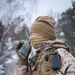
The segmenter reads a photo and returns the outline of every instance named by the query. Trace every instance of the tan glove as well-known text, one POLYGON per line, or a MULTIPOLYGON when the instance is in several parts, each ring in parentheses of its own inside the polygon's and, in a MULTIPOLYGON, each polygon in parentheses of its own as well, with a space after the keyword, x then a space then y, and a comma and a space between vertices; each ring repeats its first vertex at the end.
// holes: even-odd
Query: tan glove
MULTIPOLYGON (((16 52, 18 56, 18 65, 17 63, 14 75, 29 75, 28 72, 28 58, 22 59, 18 54, 18 53, 24 42, 25 41, 20 41, 16 46, 16 52)), ((28 54, 28 57, 30 52, 28 52, 27 56, 28 54)), ((28 50, 30 51, 32 50, 28 50)))
POLYGON ((22 46, 24 42, 25 41, 20 41, 16 46, 16 52, 18 53, 19 50, 22 46))
MULTIPOLYGON (((18 54, 18 52, 22 46, 24 42, 25 41, 21 41, 17 44, 16 48, 16 52, 18 56, 18 64, 21 65, 27 65, 28 63, 28 57, 24 59, 21 58, 18 54)), ((30 49, 27 56, 29 56, 29 55, 31 51, 31 49, 30 49)))

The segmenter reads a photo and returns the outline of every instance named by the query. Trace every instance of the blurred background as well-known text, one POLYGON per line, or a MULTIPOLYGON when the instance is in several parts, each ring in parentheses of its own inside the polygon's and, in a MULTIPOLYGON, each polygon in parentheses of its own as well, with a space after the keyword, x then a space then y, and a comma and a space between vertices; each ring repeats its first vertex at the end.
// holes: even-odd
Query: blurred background
POLYGON ((26 32, 26 28, 28 28, 29 29, 34 20, 39 16, 43 15, 44 16, 49 16, 54 18, 56 22, 56 31, 58 38, 59 38, 64 41, 70 46, 70 50, 73 55, 75 56, 75 0, 0 0, 0 75, 12 75, 14 74, 15 66, 17 62, 17 57, 15 49, 16 45, 18 41, 27 39, 26 32))

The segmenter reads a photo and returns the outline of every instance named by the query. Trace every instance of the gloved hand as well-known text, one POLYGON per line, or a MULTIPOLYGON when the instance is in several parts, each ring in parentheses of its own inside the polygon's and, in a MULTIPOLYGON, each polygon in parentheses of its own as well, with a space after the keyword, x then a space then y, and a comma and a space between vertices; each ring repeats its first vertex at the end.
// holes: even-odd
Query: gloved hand
POLYGON ((27 65, 28 63, 28 57, 31 51, 31 46, 28 52, 27 57, 26 59, 21 58, 18 54, 18 53, 23 45, 24 43, 24 41, 20 41, 16 46, 16 52, 18 56, 18 61, 17 65, 27 65))
POLYGON ((16 53, 18 53, 18 52, 24 43, 24 41, 20 41, 16 46, 16 53))
POLYGON ((25 59, 26 57, 27 59, 31 51, 31 46, 29 41, 27 40, 26 42, 25 40, 22 46, 18 52, 18 54, 21 58, 25 59))

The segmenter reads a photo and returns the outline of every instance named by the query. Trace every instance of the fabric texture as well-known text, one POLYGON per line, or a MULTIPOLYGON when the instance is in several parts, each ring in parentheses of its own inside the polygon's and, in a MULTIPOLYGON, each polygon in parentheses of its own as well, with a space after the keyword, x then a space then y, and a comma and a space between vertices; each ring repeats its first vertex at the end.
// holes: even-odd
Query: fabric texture
POLYGON ((64 42, 58 39, 53 40, 55 41, 50 40, 46 41, 43 42, 41 46, 44 47, 42 48, 44 52, 44 49, 47 50, 48 50, 48 49, 53 51, 54 50, 60 48, 66 49, 69 53, 69 46, 64 42))
POLYGON ((28 75, 27 70, 27 66, 25 65, 16 65, 16 69, 14 75, 28 75))
POLYGON ((42 48, 41 53, 39 53, 36 59, 35 64, 36 70, 34 70, 30 73, 29 74, 28 67, 27 62, 26 62, 21 59, 22 62, 20 63, 22 64, 18 64, 16 68, 15 75, 63 75, 67 66, 70 65, 70 66, 67 71, 65 75, 75 75, 75 58, 71 55, 72 54, 68 52, 69 47, 63 42, 57 39, 58 40, 53 41, 49 40, 51 41, 45 41, 42 43, 41 50, 42 48), (50 56, 48 61, 45 61, 45 58, 44 58, 46 54, 52 51, 54 51, 54 50, 58 51, 59 55, 60 53, 61 59, 61 67, 60 71, 54 71, 52 68, 53 60, 53 56, 50 56), (23 64, 21 63, 25 62, 25 64, 23 64))
POLYGON ((58 48, 57 50, 61 57, 61 67, 60 71, 57 71, 59 72, 55 75, 75 75, 75 57, 73 57, 71 53, 70 53, 64 49, 62 48, 58 48), (69 65, 68 71, 67 69, 66 74, 64 74, 66 69, 69 65))
POLYGON ((37 18, 31 26, 30 31, 31 33, 35 33, 40 35, 50 40, 55 40, 56 39, 55 26, 54 27, 55 24, 54 19, 50 17, 45 16, 41 16, 37 18))
POLYGON ((38 50, 41 48, 41 44, 43 41, 47 41, 48 39, 38 34, 37 35, 36 33, 34 38, 31 38, 29 39, 32 44, 33 47, 38 50))
MULTIPOLYGON (((42 44, 42 48, 40 49, 44 49, 40 51, 42 52, 38 55, 37 61, 36 59, 36 64, 37 70, 35 75, 37 74, 38 75, 75 75, 75 59, 69 51, 69 49, 68 45, 67 45, 63 42, 60 40, 56 39, 55 41, 47 41, 42 44), (52 51, 54 51, 54 50, 58 52, 60 54, 61 58, 61 67, 60 71, 54 71, 52 68, 53 60, 53 56, 50 56, 48 61, 45 61, 45 58, 44 58, 46 54, 52 51), (67 70, 65 74, 65 71, 67 67, 68 66, 69 66, 70 64, 70 66, 67 70)), ((34 71, 33 72, 34 74, 34 71)))

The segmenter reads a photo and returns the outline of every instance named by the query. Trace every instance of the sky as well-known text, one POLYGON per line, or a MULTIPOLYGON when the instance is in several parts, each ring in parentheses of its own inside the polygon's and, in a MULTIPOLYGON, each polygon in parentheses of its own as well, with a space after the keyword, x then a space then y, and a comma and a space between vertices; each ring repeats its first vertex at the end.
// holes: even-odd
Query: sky
POLYGON ((65 10, 72 6, 71 3, 72 0, 39 0, 40 2, 38 4, 36 12, 33 16, 32 21, 33 22, 38 16, 43 15, 47 15, 50 10, 54 11, 52 12, 57 12, 62 13, 63 11, 67 11, 65 10))

